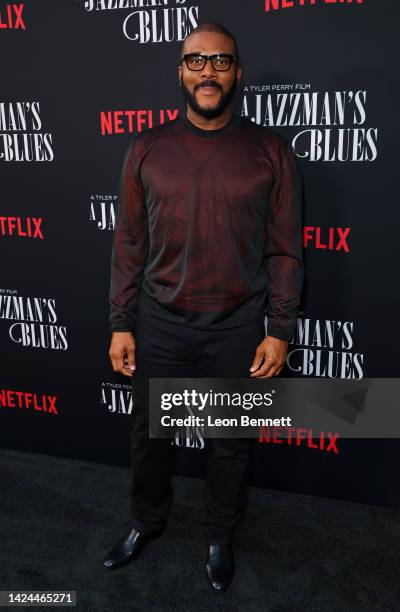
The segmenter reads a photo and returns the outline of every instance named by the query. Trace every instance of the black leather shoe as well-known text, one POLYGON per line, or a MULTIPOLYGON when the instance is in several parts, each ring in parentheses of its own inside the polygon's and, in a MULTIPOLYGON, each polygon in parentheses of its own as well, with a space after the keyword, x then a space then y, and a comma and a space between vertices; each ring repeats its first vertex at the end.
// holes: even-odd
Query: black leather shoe
POLYGON ((233 576, 234 570, 234 562, 231 542, 226 543, 212 544, 208 544, 206 566, 206 572, 209 583, 213 590, 220 592, 225 591, 229 584, 233 576))
POLYGON ((134 528, 132 528, 127 535, 120 540, 118 542, 110 552, 104 559, 103 565, 108 570, 119 568, 127 564, 135 558, 145 543, 151 539, 159 536, 163 530, 161 530, 148 534, 141 533, 134 528))

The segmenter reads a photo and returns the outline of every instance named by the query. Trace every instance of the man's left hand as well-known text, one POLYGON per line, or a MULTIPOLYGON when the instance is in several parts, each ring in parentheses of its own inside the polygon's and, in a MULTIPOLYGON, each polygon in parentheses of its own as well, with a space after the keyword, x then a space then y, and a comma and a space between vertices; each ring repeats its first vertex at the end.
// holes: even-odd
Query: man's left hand
POLYGON ((279 339, 271 336, 266 336, 265 338, 257 347, 254 359, 250 371, 250 376, 256 378, 266 378, 276 376, 281 372, 286 362, 288 346, 288 341, 279 339))

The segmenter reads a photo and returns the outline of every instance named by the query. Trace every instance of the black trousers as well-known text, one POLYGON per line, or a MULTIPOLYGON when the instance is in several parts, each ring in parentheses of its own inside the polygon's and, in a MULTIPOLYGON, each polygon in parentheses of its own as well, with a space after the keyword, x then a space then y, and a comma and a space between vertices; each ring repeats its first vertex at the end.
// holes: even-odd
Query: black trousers
MULTIPOLYGON (((177 323, 163 320, 159 305, 142 293, 137 305, 136 346, 136 369, 132 378, 133 402, 130 455, 131 453, 131 513, 133 526, 141 532, 150 533, 164 527, 171 507, 173 493, 171 479, 174 467, 174 452, 176 447, 170 439, 149 438, 148 427, 148 379, 152 377, 169 378, 217 377, 234 378, 245 378, 249 376, 249 371, 257 346, 265 336, 264 313, 248 324, 227 330, 199 330, 177 323)), ((209 439, 210 451, 203 494, 204 505, 202 522, 207 542, 214 543, 230 540, 246 506, 248 470, 255 439, 209 439)))

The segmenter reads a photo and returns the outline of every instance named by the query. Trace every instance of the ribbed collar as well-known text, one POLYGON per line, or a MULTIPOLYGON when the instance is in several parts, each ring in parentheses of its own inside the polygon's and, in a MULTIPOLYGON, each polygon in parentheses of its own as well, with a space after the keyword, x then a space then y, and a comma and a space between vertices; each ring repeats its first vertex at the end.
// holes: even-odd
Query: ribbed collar
POLYGON ((188 119, 185 111, 177 116, 181 124, 187 129, 193 133, 199 136, 207 138, 212 138, 229 133, 240 121, 240 115, 233 113, 232 115, 226 124, 220 128, 211 130, 202 129, 194 124, 188 119))

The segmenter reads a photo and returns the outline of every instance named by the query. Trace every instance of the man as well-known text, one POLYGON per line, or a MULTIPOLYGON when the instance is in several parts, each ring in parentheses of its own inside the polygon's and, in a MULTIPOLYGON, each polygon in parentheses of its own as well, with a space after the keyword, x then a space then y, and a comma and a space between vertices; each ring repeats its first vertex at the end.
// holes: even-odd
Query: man
MULTIPOLYGON (((121 174, 119 206, 112 253, 110 297, 112 338, 109 354, 115 371, 133 378, 134 406, 131 439, 132 479, 132 530, 117 543, 103 562, 109 570, 131 561, 149 538, 159 535, 165 526, 172 499, 173 444, 167 439, 148 439, 148 380, 152 377, 242 377, 265 378, 279 375, 285 363, 288 343, 294 332, 303 276, 300 198, 300 178, 294 153, 287 139, 232 112, 231 103, 242 75, 236 39, 220 24, 205 21, 188 35, 182 46, 178 77, 188 108, 177 119, 135 135, 126 153, 121 174), (263 319, 268 314, 267 337, 263 319)), ((207 541, 206 570, 210 586, 218 592, 226 589, 234 573, 233 534, 245 508, 245 494, 252 439, 212 439, 204 493, 204 528, 207 541)))

